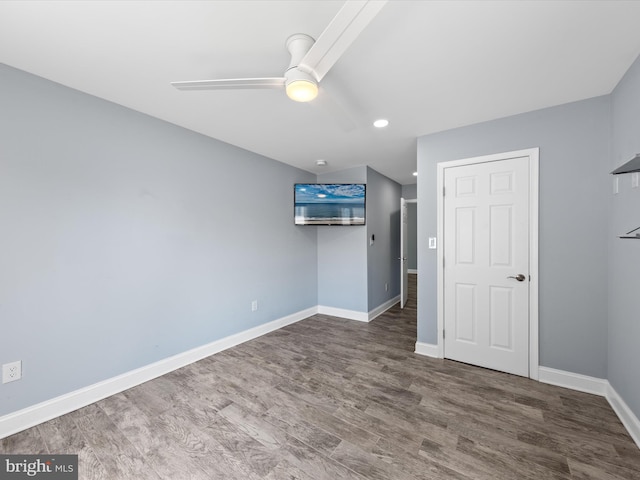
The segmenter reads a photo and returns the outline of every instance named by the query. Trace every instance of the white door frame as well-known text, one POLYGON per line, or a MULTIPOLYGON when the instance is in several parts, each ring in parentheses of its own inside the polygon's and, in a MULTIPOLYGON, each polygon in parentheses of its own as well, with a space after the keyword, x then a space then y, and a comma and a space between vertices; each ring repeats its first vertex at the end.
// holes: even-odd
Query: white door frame
MULTIPOLYGON (((415 204, 416 206, 416 214, 417 212, 418 199, 405 199, 405 204, 406 202, 407 206, 410 204, 415 204)), ((417 259, 419 256, 419 247, 416 252, 416 269, 412 271, 412 269, 408 269, 408 274, 416 274, 417 276, 417 259)), ((416 222, 419 217, 419 215, 416 215, 416 222)), ((417 236, 413 239, 417 241, 417 236)), ((416 226, 417 228, 417 223, 416 226)))
POLYGON ((529 262, 531 279, 529 283, 529 378, 538 380, 539 374, 539 316, 538 303, 539 289, 538 254, 539 246, 538 242, 539 188, 539 147, 521 150, 437 163, 437 244, 443 247, 437 249, 437 312, 438 358, 444 358, 444 245, 444 198, 443 194, 445 169, 448 168, 529 156, 530 180, 530 245, 529 262))
POLYGON ((400 244, 400 258, 399 256, 401 273, 400 283, 401 287, 400 298, 400 308, 404 309, 408 296, 408 259, 407 255, 408 245, 408 240, 407 236, 408 232, 408 209, 405 198, 401 197, 400 201, 401 219, 400 244))

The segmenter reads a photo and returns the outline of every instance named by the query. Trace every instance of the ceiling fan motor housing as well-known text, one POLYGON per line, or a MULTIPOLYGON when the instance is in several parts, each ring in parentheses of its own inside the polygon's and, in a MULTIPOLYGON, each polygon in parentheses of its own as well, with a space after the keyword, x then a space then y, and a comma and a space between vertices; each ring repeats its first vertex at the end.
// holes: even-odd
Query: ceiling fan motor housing
POLYGON ((309 35, 299 33, 291 35, 287 39, 285 45, 291 56, 291 60, 289 65, 287 71, 298 67, 301 61, 311 48, 316 41, 309 35))
POLYGON ((285 79, 285 85, 287 96, 295 101, 304 102, 310 101, 316 97, 318 92, 317 79, 312 75, 298 68, 301 60, 303 59, 315 42, 313 38, 305 34, 294 34, 287 39, 286 46, 291 55, 291 61, 284 75, 285 79))

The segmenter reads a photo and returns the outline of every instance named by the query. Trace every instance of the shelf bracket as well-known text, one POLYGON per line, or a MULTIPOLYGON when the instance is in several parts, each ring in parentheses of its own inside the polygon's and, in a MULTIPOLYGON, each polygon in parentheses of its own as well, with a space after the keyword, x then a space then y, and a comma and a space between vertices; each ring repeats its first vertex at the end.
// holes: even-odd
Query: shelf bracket
POLYGON ((619 238, 624 239, 640 239, 640 227, 637 228, 632 230, 623 235, 619 236, 619 238))
POLYGON ((611 172, 611 174, 615 175, 634 172, 640 171, 640 154, 636 154, 636 156, 618 168, 611 172))

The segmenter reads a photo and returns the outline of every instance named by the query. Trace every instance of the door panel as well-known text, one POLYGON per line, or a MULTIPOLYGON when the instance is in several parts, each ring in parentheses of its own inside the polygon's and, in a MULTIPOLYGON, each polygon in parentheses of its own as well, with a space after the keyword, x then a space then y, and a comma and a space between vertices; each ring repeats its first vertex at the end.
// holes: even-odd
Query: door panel
POLYGON ((490 265, 496 267, 500 266, 505 267, 512 267, 512 262, 511 247, 512 239, 509 234, 513 231, 512 218, 513 207, 509 205, 495 205, 490 207, 490 265))
POLYGON ((455 340, 470 343, 477 343, 476 332, 476 319, 477 313, 476 290, 476 285, 458 283, 455 285, 456 291, 455 331, 455 340))
POLYGON ((529 368, 529 282, 529 157, 520 157, 511 159, 446 168, 444 172, 444 326, 445 330, 444 351, 445 357, 519 375, 528 376, 529 368), (518 281, 515 277, 519 274, 525 275, 525 281, 518 281))
POLYGON ((513 289, 502 287, 490 286, 490 304, 491 308, 490 313, 491 332, 490 333, 490 346, 494 348, 500 348, 513 351, 513 298, 513 289))
POLYGON ((461 208, 456 210, 456 224, 457 229, 456 244, 456 260, 457 264, 464 264, 473 265, 475 257, 474 255, 475 221, 475 208, 468 208, 461 208))

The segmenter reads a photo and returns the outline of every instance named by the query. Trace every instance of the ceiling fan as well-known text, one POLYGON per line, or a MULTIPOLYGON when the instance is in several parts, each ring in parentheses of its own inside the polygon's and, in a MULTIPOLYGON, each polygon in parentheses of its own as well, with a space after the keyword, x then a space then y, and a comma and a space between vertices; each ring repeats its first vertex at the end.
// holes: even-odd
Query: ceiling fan
POLYGON ((316 41, 308 35, 302 33, 291 35, 286 41, 286 47, 291 55, 291 61, 283 76, 279 77, 245 78, 204 80, 170 82, 175 88, 182 90, 252 89, 276 89, 284 87, 287 95, 290 99, 300 102, 308 102, 316 98, 318 91, 318 84, 351 44, 381 10, 387 0, 347 0, 343 6, 316 41))

